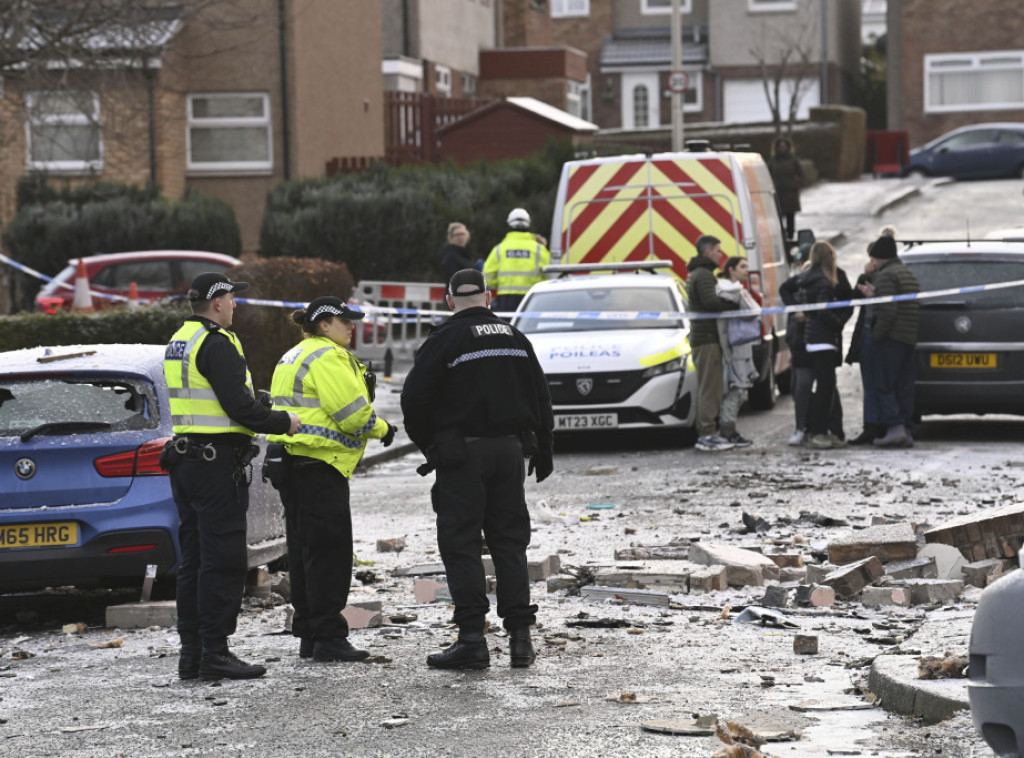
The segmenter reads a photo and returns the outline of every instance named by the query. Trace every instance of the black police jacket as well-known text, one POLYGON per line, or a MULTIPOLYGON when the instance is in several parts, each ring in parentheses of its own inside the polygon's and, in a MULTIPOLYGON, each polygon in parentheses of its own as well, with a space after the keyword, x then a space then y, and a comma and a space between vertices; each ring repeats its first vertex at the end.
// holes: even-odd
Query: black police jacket
POLYGON ((401 399, 406 430, 413 442, 426 454, 438 432, 455 429, 467 437, 491 437, 520 434, 527 429, 536 434, 540 451, 551 455, 553 439, 553 413, 547 383, 531 343, 521 332, 483 307, 471 307, 456 313, 431 333, 417 352, 414 363, 404 382, 401 399))

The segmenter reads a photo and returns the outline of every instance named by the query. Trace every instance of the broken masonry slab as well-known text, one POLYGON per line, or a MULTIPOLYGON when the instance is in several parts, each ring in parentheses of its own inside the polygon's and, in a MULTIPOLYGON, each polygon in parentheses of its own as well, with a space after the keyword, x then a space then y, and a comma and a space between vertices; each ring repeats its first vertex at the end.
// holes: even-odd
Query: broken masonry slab
POLYGON ((917 541, 913 526, 909 523, 898 523, 873 526, 830 541, 828 547, 828 560, 835 565, 845 565, 859 561, 869 556, 875 556, 883 563, 917 558, 917 541))
POLYGON ((840 567, 830 563, 822 564, 807 564, 805 567, 805 581, 809 584, 821 584, 825 577, 840 567))
POLYGON ((909 590, 911 603, 915 605, 920 605, 955 602, 963 591, 964 581, 956 580, 930 579, 909 579, 899 583, 909 590))
POLYGON ((403 568, 396 568, 393 572, 393 576, 421 576, 442 575, 446 573, 443 563, 433 563, 429 564, 419 564, 403 568))
POLYGON ((575 576, 562 574, 547 577, 546 584, 548 593, 556 592, 564 590, 570 590, 578 586, 578 580, 575 576))
POLYGON ((909 560, 885 563, 883 567, 887 577, 894 579, 939 578, 934 557, 919 557, 909 560))
POLYGON ((903 587, 885 586, 868 586, 862 590, 860 600, 863 605, 870 606, 895 606, 906 607, 911 604, 911 594, 909 590, 903 587))
POLYGON ((1006 570, 1005 563, 1002 559, 992 558, 965 564, 961 569, 965 583, 980 588, 984 588, 1003 575, 1006 570))
POLYGON ((109 628, 115 627, 124 629, 133 628, 144 628, 152 626, 171 627, 176 626, 177 614, 175 601, 149 601, 123 604, 106 607, 105 626, 109 628))
POLYGON ((561 564, 560 557, 557 555, 549 555, 542 559, 538 560, 528 561, 527 566, 529 581, 534 582, 547 580, 550 576, 558 574, 561 569, 561 564))
MULTIPOLYGON (((364 605, 371 605, 359 603, 348 606, 342 610, 341 614, 345 619, 350 629, 361 629, 378 627, 382 625, 383 621, 383 616, 380 608, 372 609, 364 607, 364 605)), ((381 606, 379 602, 374 605, 381 606)))
POLYGON ((639 546, 619 549, 615 551, 614 556, 615 560, 689 560, 689 545, 671 544, 660 546, 639 546))
POLYGON ((1024 503, 1017 503, 957 518, 928 530, 924 535, 927 543, 940 543, 955 547, 971 562, 992 558, 1016 558, 1024 539, 1024 503))
POLYGON ((582 597, 597 600, 604 600, 615 599, 634 604, 643 605, 666 606, 670 604, 669 594, 656 591, 615 587, 589 585, 579 589, 582 597))
POLYGON ((406 545, 405 539, 402 537, 394 537, 396 538, 378 539, 376 542, 376 548, 378 552, 393 552, 398 553, 405 549, 406 545))
POLYGON ((822 583, 833 588, 837 597, 844 599, 854 598, 865 587, 872 584, 884 575, 884 570, 881 562, 876 556, 872 555, 857 562, 842 566, 829 573, 822 581, 822 583))
POLYGON ((968 562, 957 548, 940 543, 934 543, 923 546, 918 553, 919 558, 930 558, 934 560, 936 565, 936 579, 960 579, 962 575, 961 568, 968 562))
POLYGON ((420 578, 415 581, 413 589, 414 596, 417 602, 425 604, 434 602, 441 598, 438 597, 439 593, 448 593, 447 584, 429 579, 420 578))
POLYGON ((728 545, 704 543, 691 545, 690 552, 690 560, 695 563, 706 565, 721 565, 725 567, 727 583, 731 586, 763 586, 765 579, 777 580, 780 574, 778 566, 769 558, 757 552, 728 545))

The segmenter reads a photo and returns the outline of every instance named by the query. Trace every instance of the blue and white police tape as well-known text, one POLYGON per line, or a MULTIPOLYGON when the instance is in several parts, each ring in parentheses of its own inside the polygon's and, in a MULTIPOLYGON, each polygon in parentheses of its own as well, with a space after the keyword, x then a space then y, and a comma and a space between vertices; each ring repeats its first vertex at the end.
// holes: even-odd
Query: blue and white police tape
MULTIPOLYGON (((0 253, 0 262, 6 263, 17 270, 48 283, 55 279, 23 264, 0 253)), ((105 293, 90 289, 89 295, 119 301, 127 301, 127 297, 120 295, 105 293)), ((73 292, 75 288, 74 282, 67 284, 61 283, 61 286, 73 292)))

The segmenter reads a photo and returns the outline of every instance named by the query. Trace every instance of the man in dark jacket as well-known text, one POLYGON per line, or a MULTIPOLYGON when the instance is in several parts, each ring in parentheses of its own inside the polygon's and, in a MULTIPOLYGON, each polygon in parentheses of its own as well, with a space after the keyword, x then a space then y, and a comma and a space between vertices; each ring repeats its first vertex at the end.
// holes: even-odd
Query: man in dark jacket
MULTIPOLYGON (((915 346, 918 338, 919 302, 915 300, 874 304, 872 316, 872 350, 876 359, 875 374, 880 423, 887 428, 884 436, 874 440, 874 445, 881 447, 909 447, 913 445, 912 430, 914 407, 915 367, 915 346)), ((896 242, 892 237, 882 236, 872 245, 869 255, 876 260, 877 267, 873 277, 874 297, 880 297, 920 292, 919 282, 911 271, 897 256, 896 242)))
POLYGON ((481 557, 483 535, 493 560, 497 581, 497 610, 509 635, 510 659, 512 667, 529 667, 535 658, 528 628, 536 622, 537 605, 531 605, 526 553, 531 531, 523 484, 525 475, 535 473, 538 484, 553 472, 553 414, 547 382, 529 339, 489 310, 491 296, 482 272, 467 268, 456 273, 449 282, 447 300, 455 315, 431 333, 419 350, 404 383, 401 401, 408 435, 428 458, 422 474, 436 468, 436 480, 430 496, 437 518, 438 544, 455 610, 458 640, 444 651, 427 656, 428 666, 445 669, 481 669, 489 666, 489 652, 483 634, 489 606, 481 557), (524 456, 530 457, 529 471, 525 471, 524 456))
MULTIPOLYGON (((718 417, 724 392, 722 352, 715 318, 690 320, 690 342, 697 373, 698 394, 696 412, 698 438, 696 449, 706 451, 729 450, 736 445, 718 434, 718 417)), ((716 291, 716 277, 717 261, 723 257, 720 240, 710 235, 702 235, 696 242, 697 253, 688 263, 687 292, 690 310, 697 313, 712 313, 738 309, 738 303, 719 296, 716 291)))

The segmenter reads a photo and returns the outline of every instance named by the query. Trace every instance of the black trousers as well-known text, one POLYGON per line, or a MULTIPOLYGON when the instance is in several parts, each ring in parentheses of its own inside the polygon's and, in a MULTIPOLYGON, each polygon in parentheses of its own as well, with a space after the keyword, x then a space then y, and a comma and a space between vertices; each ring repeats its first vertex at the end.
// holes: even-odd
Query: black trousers
POLYGON ((301 456, 293 456, 289 480, 280 494, 285 508, 291 601, 295 611, 292 626, 293 636, 322 640, 348 636, 349 628, 341 612, 346 606, 352 577, 353 545, 349 482, 336 468, 322 461, 301 456))
POLYGON ((497 612, 507 630, 535 624, 537 605, 531 605, 526 553, 530 538, 530 521, 524 493, 525 468, 521 442, 512 437, 478 439, 467 443, 467 459, 462 465, 439 467, 431 494, 433 507, 437 515, 438 544, 455 610, 453 619, 461 631, 478 633, 482 631, 489 608, 484 571, 481 559, 481 533, 485 537, 494 565, 497 582, 497 612))
MULTIPOLYGON (((823 435, 829 433, 832 419, 837 413, 835 405, 839 404, 838 410, 839 426, 841 431, 842 421, 841 403, 836 390, 836 368, 837 352, 833 350, 809 352, 811 359, 815 386, 811 401, 808 423, 810 435, 823 435)), ((833 433, 838 430, 832 429, 833 433)))
POLYGON ((183 460, 170 473, 172 493, 179 514, 179 541, 182 555, 177 578, 177 624, 180 634, 199 634, 205 650, 221 650, 226 648, 228 637, 235 632, 248 566, 246 528, 246 515, 249 500, 248 485, 242 471, 228 455, 219 455, 215 461, 183 460))

